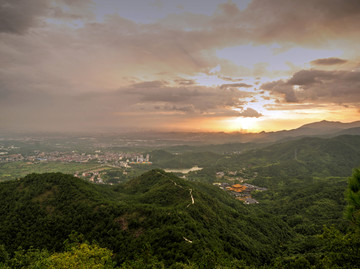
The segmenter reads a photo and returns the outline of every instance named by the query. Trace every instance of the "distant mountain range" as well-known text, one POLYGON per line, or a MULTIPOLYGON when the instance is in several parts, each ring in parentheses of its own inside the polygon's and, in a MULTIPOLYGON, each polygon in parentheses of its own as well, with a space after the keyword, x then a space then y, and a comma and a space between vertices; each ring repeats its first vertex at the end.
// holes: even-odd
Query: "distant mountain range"
MULTIPOLYGON (((277 141, 283 139, 295 137, 308 136, 334 136, 346 134, 360 135, 360 121, 357 121, 349 123, 344 123, 340 122, 330 121, 323 120, 323 121, 306 124, 298 128, 290 130, 286 130, 274 132, 267 132, 269 133, 264 132, 260 133, 262 140, 273 141, 277 141)), ((255 133, 255 140, 259 139, 257 138, 255 133)))
MULTIPOLYGON (((66 134, 38 133, 28 134, 24 133, 6 134, 0 134, 0 139, 4 140, 23 141, 32 137, 37 141, 52 141, 68 143, 69 140, 81 144, 106 144, 123 151, 134 150, 135 147, 141 151, 145 148, 183 147, 179 151, 186 151, 185 146, 197 146, 199 151, 206 151, 204 147, 227 144, 242 143, 241 149, 258 147, 259 143, 265 144, 295 139, 308 136, 331 137, 348 134, 351 135, 360 135, 360 121, 345 123, 334 121, 329 121, 323 120, 323 121, 306 124, 295 129, 270 132, 251 133, 231 132, 233 133, 217 132, 168 132, 148 131, 140 132, 118 133, 86 134, 82 134, 79 138, 79 134, 66 134), (251 145, 247 143, 252 143, 257 145, 251 145)), ((234 151, 233 145, 229 145, 228 151, 234 151)), ((223 146, 222 148, 214 151, 218 152, 223 152, 223 146)))
POLYGON ((329 121, 323 120, 323 121, 306 124, 298 128, 299 129, 307 129, 320 130, 318 129, 325 130, 336 130, 347 129, 351 128, 360 127, 360 121, 357 121, 349 123, 344 123, 337 121, 329 121))
MULTIPOLYGON (((248 133, 242 133, 238 132, 228 133, 221 132, 213 133, 199 132, 193 133, 189 132, 187 133, 177 132, 153 133, 143 134, 143 136, 156 137, 159 139, 165 139, 175 141, 179 144, 197 145, 212 144, 239 143, 246 143, 250 142, 263 143, 270 143, 282 140, 286 140, 308 136, 321 136, 330 137, 347 134, 356 135, 360 135, 360 121, 357 121, 349 123, 345 123, 334 121, 329 121, 323 120, 323 121, 306 124, 298 128, 290 130, 284 130, 272 132, 248 133)), ((138 138, 139 134, 137 134, 138 138)))

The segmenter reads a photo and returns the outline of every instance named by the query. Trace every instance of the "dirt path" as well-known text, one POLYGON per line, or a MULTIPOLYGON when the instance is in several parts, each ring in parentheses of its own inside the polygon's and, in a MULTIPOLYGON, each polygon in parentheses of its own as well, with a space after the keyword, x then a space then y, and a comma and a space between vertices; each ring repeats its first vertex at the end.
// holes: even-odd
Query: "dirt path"
POLYGON ((191 196, 192 203, 186 206, 188 207, 192 204, 195 204, 195 202, 194 198, 192 194, 192 189, 189 189, 190 193, 190 198, 191 196))
MULTIPOLYGON (((195 202, 194 198, 192 194, 192 189, 189 189, 190 193, 191 201, 191 203, 187 205, 188 208, 191 204, 195 204, 195 202)), ((182 186, 178 185, 175 181, 171 180, 174 184, 174 185, 178 187, 183 188, 182 186)))

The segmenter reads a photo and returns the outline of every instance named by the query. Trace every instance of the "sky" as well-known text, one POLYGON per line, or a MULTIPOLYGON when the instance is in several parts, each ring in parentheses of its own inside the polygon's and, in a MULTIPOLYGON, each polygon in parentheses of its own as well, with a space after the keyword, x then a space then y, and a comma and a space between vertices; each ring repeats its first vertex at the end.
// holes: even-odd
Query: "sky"
POLYGON ((0 0, 0 131, 98 132, 155 131, 228 132, 249 132, 272 131, 296 128, 304 124, 323 120, 349 122, 360 119, 360 0, 352 0, 172 0, 0 0))

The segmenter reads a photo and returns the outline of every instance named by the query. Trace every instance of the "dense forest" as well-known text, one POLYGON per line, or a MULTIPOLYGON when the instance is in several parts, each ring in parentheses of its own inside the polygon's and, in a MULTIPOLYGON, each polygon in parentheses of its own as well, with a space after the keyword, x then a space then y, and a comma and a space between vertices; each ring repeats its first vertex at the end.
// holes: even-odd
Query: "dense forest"
POLYGON ((171 268, 246 268, 272 267, 279 268, 327 268, 332 267, 355 268, 360 266, 359 255, 360 240, 359 233, 359 223, 360 171, 356 169, 347 186, 342 180, 329 181, 305 182, 308 187, 298 182, 289 182, 293 187, 284 186, 272 191, 257 193, 262 204, 247 206, 234 199, 225 192, 208 184, 186 181, 161 170, 152 170, 126 183, 112 186, 92 184, 71 176, 59 173, 31 174, 20 180, 1 183, 0 194, 2 201, 0 208, 0 260, 2 268, 68 268, 87 263, 91 269, 100 264, 104 268, 171 268), (346 206, 346 221, 342 216, 346 206), (343 202, 346 189, 347 203, 343 202))

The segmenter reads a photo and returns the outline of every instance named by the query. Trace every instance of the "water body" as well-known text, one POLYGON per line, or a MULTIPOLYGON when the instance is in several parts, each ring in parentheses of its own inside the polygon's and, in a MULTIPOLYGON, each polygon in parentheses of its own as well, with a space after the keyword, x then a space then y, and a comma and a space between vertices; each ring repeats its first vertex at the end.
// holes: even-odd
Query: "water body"
POLYGON ((198 171, 203 169, 203 168, 196 166, 194 166, 194 167, 186 169, 164 169, 165 173, 166 172, 181 173, 186 174, 193 171, 198 171))

